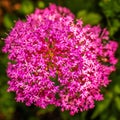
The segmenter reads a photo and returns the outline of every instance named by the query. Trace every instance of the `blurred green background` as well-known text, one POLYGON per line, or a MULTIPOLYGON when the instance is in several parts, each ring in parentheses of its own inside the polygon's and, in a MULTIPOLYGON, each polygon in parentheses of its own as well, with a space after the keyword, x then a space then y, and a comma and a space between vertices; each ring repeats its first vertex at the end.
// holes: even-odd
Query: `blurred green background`
MULTIPOLYGON (((74 116, 70 116, 68 111, 64 111, 66 112, 61 112, 59 108, 55 108, 54 106, 48 106, 48 108, 44 110, 36 107, 35 106, 27 107, 22 103, 16 103, 14 98, 16 94, 12 93, 8 93, 7 90, 8 87, 7 84, 8 79, 5 70, 6 72, 7 64, 8 60, 6 55, 1 52, 1 50, 4 45, 4 39, 7 35, 14 24, 16 20, 20 19, 24 20, 26 15, 32 13, 35 9, 36 7, 41 9, 46 7, 51 3, 55 3, 59 5, 67 7, 75 14, 77 18, 81 18, 84 22, 84 24, 88 24, 95 25, 100 24, 102 28, 103 27, 106 27, 110 32, 110 38, 120 43, 120 0, 0 0, 0 120, 119 120, 120 118, 120 60, 116 66, 117 68, 116 72, 115 72, 110 75, 110 79, 112 79, 112 81, 108 87, 102 90, 103 93, 105 98, 104 100, 100 102, 96 102, 96 105, 94 109, 80 113, 79 113, 74 116)), ((116 53, 116 56, 119 60, 120 56, 120 49, 119 47, 116 53)))

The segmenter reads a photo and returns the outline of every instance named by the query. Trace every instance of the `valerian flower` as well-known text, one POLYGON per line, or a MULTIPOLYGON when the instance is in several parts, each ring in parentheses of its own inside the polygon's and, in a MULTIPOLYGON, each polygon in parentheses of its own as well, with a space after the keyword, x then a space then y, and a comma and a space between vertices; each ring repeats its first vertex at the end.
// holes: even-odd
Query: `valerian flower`
POLYGON ((105 29, 102 30, 100 26, 92 26, 88 25, 84 26, 82 20, 75 20, 74 16, 69 9, 52 4, 47 8, 41 10, 37 9, 33 14, 27 16, 26 21, 18 20, 13 28, 5 40, 5 45, 3 48, 3 52, 8 53, 8 58, 14 62, 9 62, 7 72, 9 79, 8 84, 9 86, 8 91, 12 91, 16 93, 16 101, 20 102, 24 102, 27 106, 33 104, 42 108, 45 108, 49 105, 54 105, 60 107, 62 111, 69 110, 71 115, 74 115, 75 113, 93 108, 95 105, 95 101, 103 100, 103 96, 101 93, 101 87, 105 87, 110 83, 109 76, 111 72, 115 71, 115 64, 118 62, 114 55, 118 45, 115 41, 109 40, 109 32, 105 29))

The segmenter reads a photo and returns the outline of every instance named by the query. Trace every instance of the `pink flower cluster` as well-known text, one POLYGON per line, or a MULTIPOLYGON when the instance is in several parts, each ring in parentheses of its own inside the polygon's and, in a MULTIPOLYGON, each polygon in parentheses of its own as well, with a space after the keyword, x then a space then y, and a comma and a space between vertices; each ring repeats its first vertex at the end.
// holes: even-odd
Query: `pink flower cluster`
POLYGON ((100 26, 93 26, 93 27, 89 25, 83 26, 81 20, 75 20, 73 14, 66 8, 58 6, 51 4, 49 7, 42 10, 36 9, 35 13, 28 16, 25 22, 18 20, 8 36, 5 40, 5 45, 2 52, 8 53, 8 56, 11 61, 8 64, 7 74, 10 79, 8 83, 9 87, 8 91, 14 91, 16 94, 16 101, 25 102, 28 106, 32 104, 39 107, 44 108, 51 104, 60 107, 62 111, 69 110, 71 115, 73 115, 77 112, 87 110, 94 107, 94 102, 96 101, 103 100, 103 96, 100 92, 101 87, 105 87, 109 84, 110 80, 108 78, 111 72, 115 70, 115 64, 117 63, 117 59, 113 56, 116 50, 118 45, 116 42, 109 40, 109 32, 105 29, 101 30, 100 26))

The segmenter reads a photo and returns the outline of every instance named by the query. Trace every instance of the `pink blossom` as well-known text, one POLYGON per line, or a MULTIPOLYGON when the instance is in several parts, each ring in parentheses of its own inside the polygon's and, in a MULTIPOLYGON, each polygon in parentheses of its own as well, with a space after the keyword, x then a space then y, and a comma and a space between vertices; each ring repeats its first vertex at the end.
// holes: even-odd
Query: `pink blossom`
POLYGON ((60 107, 62 111, 69 110, 71 115, 74 115, 75 113, 93 108, 95 106, 94 102, 96 101, 103 100, 103 96, 100 91, 100 87, 105 87, 110 83, 109 76, 115 69, 115 64, 117 63, 117 59, 113 56, 116 50, 118 45, 115 41, 109 40, 109 32, 105 29, 102 30, 100 26, 93 26, 93 27, 89 25, 83 26, 81 20, 75 20, 74 16, 69 9, 58 6, 51 4, 49 7, 42 10, 38 9, 32 14, 28 16, 25 22, 18 20, 8 36, 5 40, 5 45, 2 52, 8 53, 8 58, 14 62, 9 62, 7 72, 8 76, 10 79, 8 82, 9 86, 8 91, 12 91, 16 93, 16 101, 20 102, 24 102, 28 106, 32 104, 39 107, 44 108, 51 104, 60 107))

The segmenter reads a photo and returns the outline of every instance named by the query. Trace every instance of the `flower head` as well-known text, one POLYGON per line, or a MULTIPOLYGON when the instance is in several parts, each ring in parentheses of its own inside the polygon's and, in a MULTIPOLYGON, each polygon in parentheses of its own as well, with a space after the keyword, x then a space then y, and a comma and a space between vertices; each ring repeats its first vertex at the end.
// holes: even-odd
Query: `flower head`
POLYGON ((115 70, 115 64, 117 63, 117 59, 113 56, 117 48, 117 43, 108 39, 109 32, 105 29, 101 30, 100 26, 93 26, 93 27, 89 25, 83 26, 81 20, 77 20, 74 23, 74 15, 66 8, 65 8, 51 4, 49 7, 42 10, 36 9, 35 13, 28 16, 26 21, 22 22, 21 20, 17 21, 14 27, 8 36, 5 40, 5 45, 2 52, 8 53, 9 60, 15 61, 13 62, 9 62, 7 71, 8 77, 11 79, 8 81, 9 87, 8 91, 14 91, 16 94, 16 100, 21 102, 25 102, 27 106, 33 104, 42 108, 47 108, 45 107, 51 104, 61 107, 61 111, 69 110, 71 115, 75 114, 79 111, 87 110, 94 107, 94 101, 98 101, 103 99, 103 96, 100 92, 100 88, 108 85, 110 81, 108 78, 111 72, 115 70))

